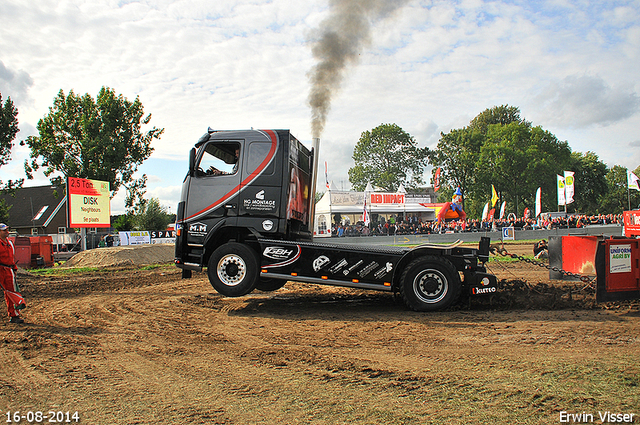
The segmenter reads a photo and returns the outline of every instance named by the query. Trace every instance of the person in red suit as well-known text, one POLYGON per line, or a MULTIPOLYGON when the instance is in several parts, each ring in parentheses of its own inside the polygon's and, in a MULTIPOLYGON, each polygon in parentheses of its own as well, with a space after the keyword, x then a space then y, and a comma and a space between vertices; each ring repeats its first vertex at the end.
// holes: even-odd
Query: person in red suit
POLYGON ((15 299, 10 298, 10 294, 6 291, 10 291, 17 294, 17 289, 15 285, 15 274, 17 267, 14 258, 14 247, 12 243, 8 238, 9 232, 9 228, 5 223, 0 223, 0 283, 4 289, 5 300, 7 304, 7 308, 11 323, 24 323, 24 321, 20 316, 20 311, 14 303, 15 299))

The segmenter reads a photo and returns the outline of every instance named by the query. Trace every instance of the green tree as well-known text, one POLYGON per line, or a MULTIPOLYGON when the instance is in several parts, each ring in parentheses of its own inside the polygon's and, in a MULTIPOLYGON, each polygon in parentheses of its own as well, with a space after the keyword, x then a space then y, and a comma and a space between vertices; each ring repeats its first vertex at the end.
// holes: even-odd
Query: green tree
POLYGON ((132 211, 127 213, 119 215, 114 221, 112 225, 116 231, 130 231, 134 229, 135 221, 135 216, 132 211))
POLYGON ((0 166, 6 165, 11 158, 11 150, 14 145, 13 141, 19 131, 17 115, 18 115, 18 111, 15 107, 10 97, 8 97, 3 106, 2 103, 2 95, 0 92, 0 166))
POLYGON ((512 123, 507 125, 490 125, 488 139, 482 147, 478 162, 478 179, 486 183, 482 186, 490 187, 492 183, 501 198, 506 193, 515 207, 518 216, 518 208, 522 203, 522 199, 528 195, 532 188, 521 180, 523 172, 526 170, 529 159, 524 148, 529 142, 530 136, 530 127, 516 123, 512 123))
POLYGON ((520 118, 519 108, 506 105, 486 109, 471 121, 469 126, 461 129, 454 129, 447 133, 443 133, 435 151, 431 155, 431 161, 435 168, 442 166, 441 181, 455 188, 459 186, 463 195, 463 206, 469 217, 479 217, 485 204, 490 197, 490 187, 494 182, 481 178, 486 165, 479 163, 481 149, 486 142, 489 129, 491 125, 507 125, 511 123, 519 123, 528 124, 520 118))
POLYGON ((620 214, 625 210, 627 210, 629 201, 628 199, 627 178, 627 168, 617 165, 615 165, 608 170, 606 177, 608 187, 607 192, 602 201, 602 210, 615 214, 620 214))
POLYGON ((91 95, 77 96, 71 90, 67 96, 60 90, 48 114, 38 122, 39 136, 29 136, 22 144, 29 145, 31 162, 25 160, 25 170, 28 177, 32 179, 32 173, 42 167, 46 176, 51 176, 52 183, 59 183, 63 177, 53 175, 60 172, 64 177, 76 177, 108 181, 111 187, 112 197, 123 185, 127 190, 126 208, 131 208, 144 192, 146 175, 139 179, 133 177, 140 164, 149 157, 153 150, 151 143, 153 139, 158 139, 164 130, 155 127, 147 131, 142 131, 142 125, 148 125, 151 119, 151 114, 144 116, 143 106, 138 97, 132 103, 122 95, 117 95, 113 89, 102 87, 95 101, 91 95))
POLYGON ((521 214, 526 206, 533 207, 537 188, 542 186, 543 204, 550 205, 555 204, 555 175, 565 169, 570 159, 571 150, 566 142, 560 142, 554 135, 540 127, 533 127, 531 123, 521 118, 519 108, 507 105, 503 105, 487 109, 476 116, 467 127, 451 130, 448 134, 443 133, 437 147, 431 154, 431 161, 435 167, 442 167, 441 179, 443 183, 452 187, 460 186, 463 196, 463 207, 469 217, 478 218, 486 202, 491 199, 491 185, 495 186, 500 202, 507 201, 510 210, 521 214))
POLYGON ((495 124, 506 125, 514 122, 519 123, 528 123, 520 118, 520 112, 519 108, 507 105, 502 105, 489 108, 477 115, 471 122, 469 127, 473 130, 477 131, 482 134, 487 134, 489 126, 495 124))
MULTIPOLYGON (((484 139, 483 135, 469 127, 452 130, 448 133, 441 133, 441 137, 438 143, 436 150, 430 152, 430 160, 434 167, 434 174, 437 167, 441 167, 440 181, 442 186, 448 186, 453 188, 460 187, 463 195, 462 198, 463 210, 467 207, 467 196, 474 191, 477 174, 476 166, 484 139)), ((448 196, 447 202, 451 200, 451 196, 448 196)), ((443 197, 439 195, 439 201, 443 197)))
MULTIPOLYGON (((2 95, 0 92, 0 168, 11 160, 11 151, 14 145, 13 141, 19 131, 17 117, 18 111, 9 96, 3 106, 2 99, 2 95)), ((0 181, 0 194, 14 195, 16 189, 22 186, 23 179, 14 181, 10 180, 6 182, 0 181)), ((9 222, 9 210, 11 207, 4 198, 0 202, 0 222, 9 222)))
POLYGON ((395 124, 383 124, 369 131, 364 131, 354 149, 353 158, 356 165, 349 170, 349 179, 354 189, 363 191, 368 183, 383 188, 388 191, 395 191, 401 183, 407 188, 413 188, 423 184, 423 170, 427 163, 428 148, 419 148, 414 138, 395 124))
POLYGON ((531 139, 526 151, 530 157, 524 177, 531 182, 528 187, 530 191, 528 196, 523 197, 524 204, 522 210, 526 207, 533 207, 535 204, 535 193, 538 187, 542 187, 542 205, 543 211, 548 210, 556 210, 552 207, 557 207, 557 183, 556 174, 562 174, 564 170, 568 170, 571 162, 571 149, 567 142, 558 140, 556 136, 539 126, 531 128, 531 139))
MULTIPOLYGON (((606 177, 608 187, 606 193, 602 199, 600 211, 612 214, 620 214, 629 208, 634 209, 640 208, 640 193, 634 189, 628 190, 627 172, 627 168, 617 165, 615 165, 608 170, 606 177)), ((640 171, 640 166, 633 171, 637 176, 640 171)))
POLYGON ((606 196, 608 190, 607 173, 608 172, 606 164, 600 160, 598 156, 593 152, 589 151, 583 154, 579 152, 572 152, 571 156, 572 162, 570 166, 570 171, 575 171, 575 186, 574 207, 576 211, 588 215, 607 212, 600 209, 603 197, 606 196))
POLYGON ((487 139, 482 148, 477 168, 479 173, 479 178, 488 188, 493 183, 501 198, 507 198, 515 209, 516 216, 520 216, 526 206, 533 207, 535 200, 535 193, 538 187, 542 187, 543 193, 547 202, 551 202, 555 185, 555 175, 569 163, 571 151, 566 142, 561 142, 552 134, 539 127, 532 128, 528 122, 513 122, 505 125, 495 124, 488 127, 487 139))
POLYGON ((142 203, 135 217, 135 227, 141 230, 147 230, 151 231, 156 230, 166 230, 171 219, 166 207, 160 205, 159 199, 155 198, 151 198, 151 199, 142 203))

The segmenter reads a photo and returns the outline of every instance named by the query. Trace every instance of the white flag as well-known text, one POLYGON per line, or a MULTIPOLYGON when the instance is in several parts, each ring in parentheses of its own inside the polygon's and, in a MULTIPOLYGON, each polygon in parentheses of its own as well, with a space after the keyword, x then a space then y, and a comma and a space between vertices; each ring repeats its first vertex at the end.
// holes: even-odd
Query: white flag
POLYGON ((500 211, 500 214, 499 219, 503 219, 504 218, 506 203, 506 201, 503 201, 500 211))
POLYGON ((540 215, 541 211, 541 189, 540 186, 537 190, 536 194, 535 209, 535 216, 536 218, 540 215))
POLYGON ((482 219, 483 221, 487 220, 488 216, 489 208, 489 203, 487 202, 484 207, 482 215, 482 219))
POLYGON ((363 215, 363 219, 364 225, 368 227, 370 223, 369 211, 367 209, 367 195, 365 192, 364 206, 363 215))
POLYGON ((574 172, 570 171, 564 171, 564 175, 566 199, 566 204, 569 204, 574 202, 573 195, 574 197, 574 172))
POLYGON ((639 179, 632 171, 628 170, 627 169, 628 187, 630 189, 640 190, 639 179))
POLYGON ((328 179, 328 166, 326 160, 325 163, 325 179, 326 189, 329 190, 330 190, 330 187, 328 179))
POLYGON ((557 179, 558 201, 558 205, 566 205, 565 196, 565 184, 564 177, 559 175, 557 175, 557 179))

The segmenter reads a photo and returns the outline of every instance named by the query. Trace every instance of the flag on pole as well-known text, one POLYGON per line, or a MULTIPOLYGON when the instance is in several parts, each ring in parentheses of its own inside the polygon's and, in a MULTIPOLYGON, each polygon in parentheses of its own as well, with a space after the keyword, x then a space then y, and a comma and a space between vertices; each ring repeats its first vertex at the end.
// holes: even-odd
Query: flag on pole
POLYGON ((632 171, 628 170, 627 169, 628 188, 631 189, 639 190, 640 191, 639 179, 632 171))
POLYGON ((574 172, 570 171, 564 171, 565 190, 566 204, 574 203, 574 172))
POLYGON ((541 188, 540 186, 537 190, 536 194, 535 207, 535 217, 537 218, 541 213, 541 188))
POLYGON ((557 179, 558 201, 558 205, 566 205, 565 194, 565 184, 564 177, 559 175, 557 175, 557 179))
POLYGON ((368 210, 367 200, 370 195, 371 194, 369 193, 373 191, 373 187, 369 181, 365 189, 364 196, 363 223, 368 227, 370 222, 370 214, 368 210))
POLYGON ((435 172, 434 183, 434 192, 436 192, 439 190, 440 186, 440 177, 441 169, 442 168, 438 167, 435 172))
POLYGON ((325 181, 327 190, 330 190, 330 187, 328 179, 328 166, 326 160, 325 162, 325 181))
POLYGON ((482 220, 485 221, 487 220, 489 208, 489 203, 487 202, 484 207, 483 210, 482 216, 482 220))
POLYGON ((491 202, 491 206, 494 207, 499 198, 498 199, 498 195, 493 184, 492 185, 492 193, 491 202))
POLYGON ((504 217, 506 205, 506 201, 503 201, 500 211, 500 214, 499 219, 503 219, 504 217))
POLYGON ((363 221, 365 226, 369 226, 370 220, 369 214, 367 208, 367 195, 365 192, 364 204, 363 217, 363 221))

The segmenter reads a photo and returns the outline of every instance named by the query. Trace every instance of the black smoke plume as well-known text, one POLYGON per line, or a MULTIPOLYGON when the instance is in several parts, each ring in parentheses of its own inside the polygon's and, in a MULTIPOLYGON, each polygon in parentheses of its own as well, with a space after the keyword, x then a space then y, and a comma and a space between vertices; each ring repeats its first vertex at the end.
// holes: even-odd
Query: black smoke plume
POLYGON ((322 22, 319 29, 315 30, 312 36, 312 55, 319 61, 309 73, 311 88, 308 100, 312 110, 312 132, 314 138, 319 137, 324 128, 332 98, 340 87, 346 67, 357 63, 362 49, 370 44, 371 24, 389 16, 397 9, 407 3, 408 0, 330 0, 330 16, 322 22))

